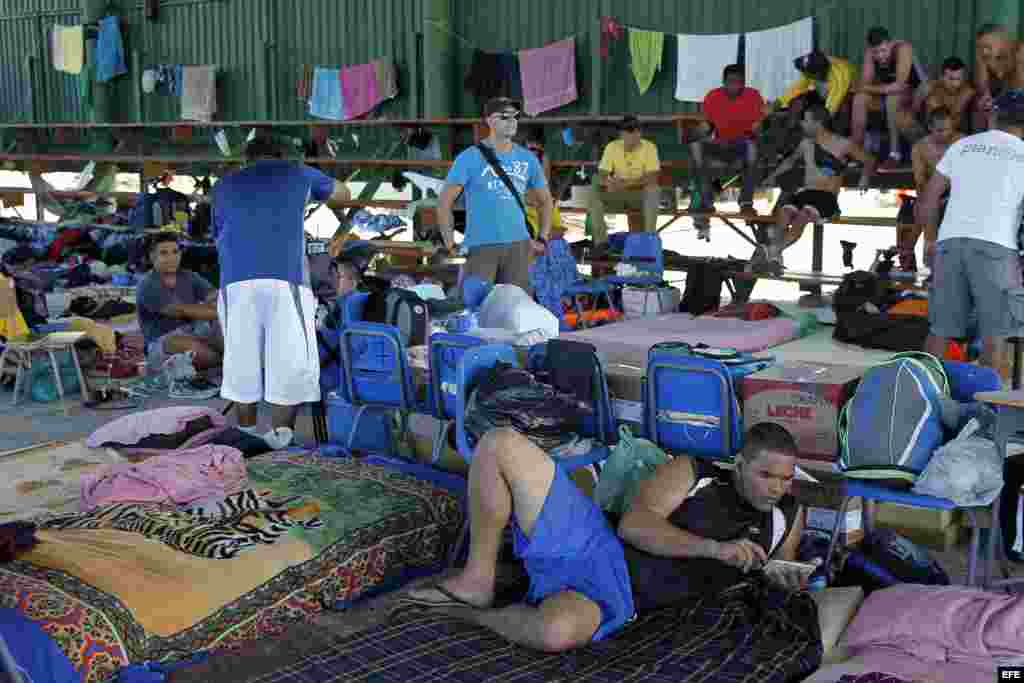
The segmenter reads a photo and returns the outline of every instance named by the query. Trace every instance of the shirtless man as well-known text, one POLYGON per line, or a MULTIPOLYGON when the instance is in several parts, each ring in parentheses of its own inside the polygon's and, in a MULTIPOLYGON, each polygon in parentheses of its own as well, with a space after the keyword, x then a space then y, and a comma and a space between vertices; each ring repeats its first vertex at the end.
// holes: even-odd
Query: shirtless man
POLYGON ((858 144, 827 130, 826 125, 829 119, 829 111, 820 104, 808 107, 801 122, 804 138, 794 151, 765 181, 765 186, 772 186, 777 178, 799 163, 803 163, 805 170, 803 186, 776 211, 776 221, 763 253, 752 258, 752 262, 763 258, 768 263, 758 263, 755 268, 779 272, 783 267, 782 252, 800 239, 807 224, 823 222, 839 215, 838 195, 842 187, 844 171, 852 158, 864 163, 859 187, 867 188, 877 160, 858 144))
POLYGON ((1024 88, 1024 69, 1021 69, 1021 57, 1024 52, 1024 44, 1019 43, 1011 37, 1006 26, 998 24, 986 24, 980 28, 976 35, 976 69, 975 82, 977 89, 973 126, 976 131, 987 130, 990 126, 993 100, 1007 90, 1024 88))
POLYGON ((915 92, 925 79, 915 64, 913 47, 909 42, 892 38, 886 28, 878 26, 868 32, 860 85, 853 100, 851 140, 858 146, 863 146, 867 129, 869 113, 879 111, 884 113, 888 127, 890 152, 887 166, 898 166, 903 162, 899 144, 902 136, 912 143, 924 135, 913 118, 913 105, 915 92))
POLYGON ((924 104, 925 121, 930 121, 931 113, 942 108, 948 112, 954 129, 961 132, 966 130, 969 123, 966 119, 968 108, 976 94, 976 89, 968 82, 965 63, 959 57, 950 57, 943 61, 940 80, 927 82, 922 88, 921 98, 924 104))
MULTIPOLYGON (((912 153, 914 184, 919 195, 923 193, 939 161, 951 145, 962 137, 955 127, 956 119, 949 110, 940 107, 931 111, 928 120, 929 135, 914 145, 912 153)), ((917 268, 915 246, 923 230, 924 224, 917 215, 916 197, 908 195, 904 197, 897 219, 897 246, 899 250, 900 270, 906 272, 916 272, 917 268)), ((935 234, 925 234, 925 247, 926 265, 930 265, 929 261, 930 247, 935 241, 935 234)))

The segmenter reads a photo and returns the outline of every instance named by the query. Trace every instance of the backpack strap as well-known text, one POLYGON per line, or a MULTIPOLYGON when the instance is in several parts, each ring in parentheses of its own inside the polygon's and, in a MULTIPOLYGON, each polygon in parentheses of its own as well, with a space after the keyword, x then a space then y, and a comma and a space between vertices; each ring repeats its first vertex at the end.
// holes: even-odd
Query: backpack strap
POLYGON ((475 145, 478 150, 494 171, 503 182, 514 197, 523 214, 524 221, 531 239, 536 239, 528 219, 526 207, 520 194, 500 163, 493 149, 481 141, 475 145))

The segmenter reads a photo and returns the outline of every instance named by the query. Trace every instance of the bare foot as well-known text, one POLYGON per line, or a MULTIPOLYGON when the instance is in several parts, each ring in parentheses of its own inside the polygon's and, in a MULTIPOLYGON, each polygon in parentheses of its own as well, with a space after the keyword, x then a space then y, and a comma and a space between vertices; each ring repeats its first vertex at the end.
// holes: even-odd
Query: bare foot
POLYGON ((487 589, 481 589, 468 581, 456 576, 438 584, 420 589, 409 591, 405 597, 407 601, 429 607, 468 607, 482 609, 490 607, 494 598, 493 584, 487 589))

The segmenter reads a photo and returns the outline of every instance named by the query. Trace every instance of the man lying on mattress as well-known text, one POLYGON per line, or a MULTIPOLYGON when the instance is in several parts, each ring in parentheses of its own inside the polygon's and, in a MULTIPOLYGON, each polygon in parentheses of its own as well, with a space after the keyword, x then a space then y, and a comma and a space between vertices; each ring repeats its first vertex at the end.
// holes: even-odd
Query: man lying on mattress
MULTIPOLYGON (((654 476, 645 481, 618 525, 618 537, 599 506, 583 494, 546 453, 513 429, 498 429, 487 433, 476 448, 469 472, 471 539, 468 562, 462 571, 432 588, 408 592, 404 601, 439 609, 488 628, 514 642, 548 652, 563 651, 609 637, 634 618, 637 611, 664 607, 696 595, 710 595, 742 582, 748 573, 759 570, 768 559, 794 560, 803 526, 801 508, 788 493, 794 475, 796 448, 791 436, 778 425, 763 423, 750 428, 731 475, 702 460, 681 456, 659 467, 654 476), (515 552, 523 561, 531 582, 525 604, 493 609, 497 561, 503 530, 509 522, 513 523, 515 552)), ((799 578, 771 575, 790 590, 800 590, 799 578)))

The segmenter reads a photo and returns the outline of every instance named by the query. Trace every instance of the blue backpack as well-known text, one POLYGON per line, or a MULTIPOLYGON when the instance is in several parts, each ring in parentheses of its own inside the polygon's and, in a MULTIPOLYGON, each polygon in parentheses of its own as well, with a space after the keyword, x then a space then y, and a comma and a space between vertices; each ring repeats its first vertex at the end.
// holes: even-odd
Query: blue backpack
POLYGON ((943 441, 945 431, 943 417, 951 402, 949 381, 942 362, 930 354, 918 352, 901 353, 869 369, 863 376, 853 396, 839 414, 840 468, 850 477, 908 485, 912 484, 928 463, 934 451, 943 441))

